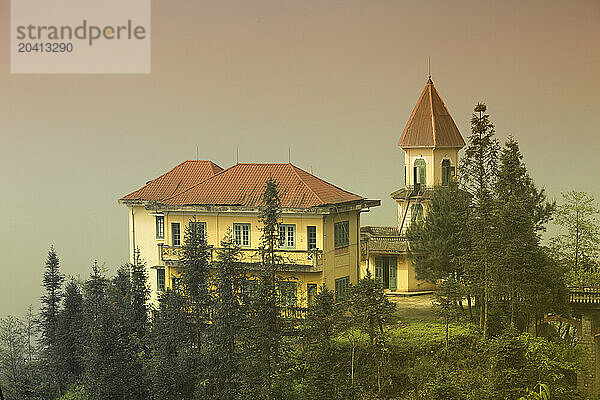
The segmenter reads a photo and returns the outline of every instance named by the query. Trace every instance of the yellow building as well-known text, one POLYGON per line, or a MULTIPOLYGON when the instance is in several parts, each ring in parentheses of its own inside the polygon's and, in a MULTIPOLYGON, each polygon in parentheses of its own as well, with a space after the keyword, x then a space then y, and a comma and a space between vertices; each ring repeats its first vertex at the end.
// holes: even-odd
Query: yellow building
POLYGON ((433 284, 416 279, 414 267, 407 257, 407 244, 405 238, 406 230, 411 223, 423 217, 427 211, 427 201, 433 188, 437 186, 447 186, 455 176, 459 150, 466 145, 455 123, 429 77, 425 87, 415 106, 397 145, 404 151, 404 186, 390 194, 397 204, 396 227, 362 227, 361 262, 361 275, 365 275, 368 268, 382 282, 386 290, 403 292, 426 291, 434 288, 433 284))
POLYGON ((191 221, 205 234, 213 257, 227 231, 231 231, 241 250, 250 275, 256 270, 261 233, 259 219, 265 182, 270 176, 278 181, 282 208, 281 223, 279 227, 281 256, 286 260, 281 269, 283 277, 290 280, 291 302, 303 304, 322 283, 339 295, 344 294, 350 284, 355 284, 360 274, 360 213, 380 204, 380 200, 370 200, 339 188, 291 164, 273 164, 265 163, 237 164, 224 170, 210 161, 186 161, 118 201, 128 207, 130 252, 132 258, 135 249, 139 249, 144 260, 148 263, 152 301, 156 303, 159 292, 175 286, 178 281, 177 269, 180 250, 186 228, 191 221))

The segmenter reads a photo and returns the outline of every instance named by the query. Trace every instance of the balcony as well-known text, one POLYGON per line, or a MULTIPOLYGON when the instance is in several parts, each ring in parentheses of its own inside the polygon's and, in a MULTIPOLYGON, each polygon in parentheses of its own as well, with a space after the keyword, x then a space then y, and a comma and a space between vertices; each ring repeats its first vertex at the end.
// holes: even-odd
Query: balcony
MULTIPOLYGON (((323 251, 318 249, 310 250, 284 249, 278 249, 277 254, 282 260, 280 267, 280 271, 299 272, 323 272, 323 251)), ((166 264, 176 266, 183 254, 183 249, 179 246, 171 246, 159 244, 159 250, 160 260, 166 264)), ((246 264, 248 269, 253 269, 253 266, 257 267, 261 260, 260 249, 240 248, 241 257, 241 261, 246 264)), ((222 249, 210 246, 209 249, 211 262, 217 259, 217 252, 222 249)))
POLYGON ((365 227, 361 227, 361 254, 363 259, 365 259, 368 253, 389 254, 401 254, 406 253, 408 246, 407 240, 405 236, 401 235, 398 229, 394 227, 367 226, 365 227))

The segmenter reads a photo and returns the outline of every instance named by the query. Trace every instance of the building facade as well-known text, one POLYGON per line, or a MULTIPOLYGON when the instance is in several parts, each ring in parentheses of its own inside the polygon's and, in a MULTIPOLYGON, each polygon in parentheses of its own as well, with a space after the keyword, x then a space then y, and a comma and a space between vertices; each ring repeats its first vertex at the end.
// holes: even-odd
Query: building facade
POLYGON ((344 295, 350 284, 355 284, 360 276, 360 213, 381 204, 379 200, 370 200, 339 188, 291 164, 237 164, 225 170, 210 161, 186 161, 132 193, 121 198, 119 202, 128 207, 130 252, 132 259, 137 248, 149 267, 151 299, 156 304, 159 292, 177 287, 179 258, 186 229, 190 224, 205 234, 211 253, 211 257, 215 257, 221 241, 229 231, 241 249, 242 261, 247 266, 249 278, 257 271, 261 233, 260 214, 265 183, 270 176, 278 181, 282 212, 279 228, 280 254, 284 261, 279 273, 286 281, 289 302, 303 306, 322 283, 339 295, 344 295))
POLYGON ((434 290, 435 285, 429 282, 421 281, 416 278, 414 267, 407 256, 406 231, 410 224, 423 218, 427 211, 427 203, 433 187, 446 186, 456 177, 459 150, 466 144, 444 103, 429 77, 425 87, 418 100, 397 145, 404 151, 404 185, 390 195, 397 205, 396 227, 362 227, 361 273, 365 276, 367 269, 378 279, 382 281, 385 289, 390 291, 407 292, 434 290))

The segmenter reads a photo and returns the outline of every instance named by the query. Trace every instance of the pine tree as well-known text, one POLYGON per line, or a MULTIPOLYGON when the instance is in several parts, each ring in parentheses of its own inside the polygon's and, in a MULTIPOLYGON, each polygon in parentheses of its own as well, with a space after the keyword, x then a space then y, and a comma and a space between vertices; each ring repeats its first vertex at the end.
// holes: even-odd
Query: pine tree
POLYGON ((498 243, 495 233, 496 224, 493 218, 494 201, 495 197, 494 188, 498 173, 498 159, 499 145, 495 136, 494 127, 486 113, 487 107, 480 103, 475 108, 471 119, 472 132, 468 139, 468 144, 465 151, 460 170, 461 181, 464 188, 472 195, 472 210, 470 214, 469 230, 471 238, 472 248, 468 260, 468 274, 473 288, 478 291, 481 308, 480 321, 483 337, 487 338, 490 295, 494 262, 494 257, 498 252, 498 243))
MULTIPOLYGON (((116 370, 120 370, 122 375, 125 379, 120 380, 113 386, 119 391, 127 394, 127 399, 137 399, 142 400, 147 398, 146 383, 143 367, 144 342, 145 332, 140 330, 145 327, 146 315, 139 315, 139 310, 134 308, 132 276, 133 265, 124 265, 118 271, 107 291, 107 299, 112 311, 108 316, 114 321, 111 330, 113 335, 118 339, 114 341, 113 353, 107 364, 116 370)), ((138 254, 135 260, 136 264, 141 262, 138 254)))
POLYGON ((600 248, 600 225, 596 217, 600 211, 595 201, 594 197, 584 192, 570 191, 562 194, 562 203, 558 206, 556 214, 556 223, 562 228, 563 232, 552 239, 552 247, 562 263, 569 271, 569 280, 571 284, 583 286, 600 284, 599 262, 600 248))
POLYGON ((195 336, 195 328, 188 315, 188 300, 182 293, 168 290, 159 295, 159 307, 155 316, 152 321, 149 337, 150 346, 153 352, 147 364, 151 382, 150 397, 156 400, 169 400, 192 399, 197 386, 197 375, 193 372, 198 370, 198 358, 194 350, 195 336))
POLYGON ((240 261, 240 250, 233 239, 229 229, 221 243, 221 249, 217 251, 213 284, 215 291, 214 311, 211 326, 209 355, 205 367, 207 381, 196 394, 196 398, 229 400, 237 397, 240 391, 240 381, 239 370, 242 362, 241 357, 240 341, 242 332, 247 323, 243 295, 246 279, 245 269, 240 261))
POLYGON ((195 331, 195 349, 199 352, 201 352, 205 337, 208 331, 209 323, 211 316, 211 297, 209 281, 210 279, 210 252, 205 237, 200 230, 195 228, 194 221, 186 227, 182 249, 183 254, 180 260, 179 271, 181 275, 182 285, 184 293, 190 303, 190 318, 194 321, 195 331))
POLYGON ((435 298, 434 303, 438 308, 440 314, 444 320, 445 326, 445 343, 446 353, 448 352, 449 342, 449 326, 451 321, 459 318, 459 313, 458 304, 462 301, 464 294, 460 283, 454 274, 450 274, 443 280, 434 294, 435 298))
MULTIPOLYGON (((470 205, 471 200, 469 194, 459 189, 455 182, 451 182, 449 186, 435 188, 428 203, 427 213, 422 221, 413 223, 408 227, 407 236, 409 242, 408 255, 414 264, 417 278, 433 282, 451 275, 456 277, 460 283, 464 285, 468 282, 465 275, 465 259, 471 248, 471 238, 468 230, 470 205)), ((469 313, 471 316, 471 296, 467 296, 469 307, 469 313)))
POLYGON ((368 269, 365 278, 361 279, 356 286, 352 287, 349 302, 349 311, 352 317, 352 321, 358 328, 369 337, 369 347, 370 355, 377 360, 377 383, 378 393, 381 393, 387 349, 385 325, 390 319, 395 308, 395 304, 391 303, 385 296, 381 282, 374 280, 371 273, 368 269))
POLYGON ((60 272, 60 264, 59 259, 53 246, 49 250, 45 265, 45 269, 43 277, 43 285, 45 292, 41 300, 42 306, 40 318, 41 334, 41 341, 43 348, 45 361, 57 392, 60 395, 63 389, 63 384, 59 379, 60 372, 55 362, 58 344, 57 337, 58 316, 60 309, 60 304, 62 296, 62 285, 64 281, 64 277, 60 272))
POLYGON ((59 319, 57 334, 58 341, 57 356, 57 364, 61 373, 61 381, 64 382, 65 387, 73 386, 79 383, 82 377, 83 371, 84 344, 83 307, 83 297, 78 285, 72 277, 65 288, 63 307, 59 315, 59 319))
POLYGON ((114 302, 115 293, 123 290, 124 284, 119 285, 114 284, 123 278, 122 274, 113 280, 113 286, 107 280, 100 271, 98 264, 94 262, 91 275, 85 285, 84 309, 86 337, 84 362, 85 368, 84 382, 87 394, 92 399, 103 399, 107 398, 122 399, 127 395, 124 389, 126 377, 122 374, 125 370, 123 361, 125 349, 122 336, 117 328, 119 307, 114 302), (109 291, 112 292, 113 301, 109 301, 109 291))
POLYGON ((307 399, 315 400, 326 399, 349 399, 350 388, 345 387, 344 381, 347 381, 346 377, 339 374, 340 369, 336 362, 337 353, 334 347, 334 340, 342 324, 343 318, 343 310, 340 303, 336 303, 334 299, 334 293, 330 290, 323 286, 316 295, 313 303, 309 307, 303 329, 303 333, 307 370, 306 374, 305 395, 307 399))
POLYGON ((150 298, 150 288, 148 282, 148 274, 146 264, 142 259, 138 248, 135 257, 134 262, 129 266, 130 270, 130 289, 131 311, 131 319, 133 331, 139 341, 143 341, 148 328, 148 302, 150 298))
POLYGON ((91 399, 100 399, 100 398, 109 396, 113 393, 105 389, 105 383, 107 366, 104 357, 113 349, 107 346, 115 339, 111 336, 111 332, 105 332, 113 322, 108 319, 106 314, 109 310, 108 302, 106 298, 106 291, 107 283, 106 279, 102 274, 96 261, 94 261, 91 274, 89 278, 85 283, 84 310, 85 331, 84 364, 84 382, 87 392, 91 399))
POLYGON ((278 227, 281 210, 281 206, 276 179, 269 178, 266 182, 263 194, 263 205, 260 219, 262 233, 260 249, 262 264, 251 303, 251 309, 248 327, 246 331, 247 337, 246 355, 251 361, 245 377, 244 388, 250 393, 255 392, 260 399, 272 399, 276 397, 275 377, 282 349, 283 328, 278 306, 277 285, 278 281, 277 272, 281 260, 277 251, 278 241, 278 227))
POLYGON ((538 190, 528 173, 518 143, 513 137, 509 137, 500 153, 499 175, 495 185, 497 197, 495 209, 497 225, 498 239, 503 249, 503 256, 496 261, 498 266, 496 280, 498 291, 502 293, 509 299, 510 307, 510 324, 514 327, 517 306, 530 296, 532 288, 539 273, 536 255, 539 250, 539 242, 540 238, 538 232, 544 229, 544 225, 549 219, 555 206, 551 203, 547 202, 544 190, 538 190))
POLYGON ((95 262, 90 278, 86 284, 85 312, 86 320, 86 330, 89 336, 86 343, 85 366, 85 385, 87 393, 91 399, 147 399, 147 387, 142 368, 143 362, 138 353, 137 340, 131 318, 131 293, 130 274, 128 266, 121 267, 110 283, 102 276, 95 262))
POLYGON ((0 382, 5 382, 4 388, 7 399, 25 399, 28 388, 26 369, 26 363, 27 345, 25 332, 26 330, 23 321, 18 318, 11 316, 0 318, 0 370, 1 378, 0 382))

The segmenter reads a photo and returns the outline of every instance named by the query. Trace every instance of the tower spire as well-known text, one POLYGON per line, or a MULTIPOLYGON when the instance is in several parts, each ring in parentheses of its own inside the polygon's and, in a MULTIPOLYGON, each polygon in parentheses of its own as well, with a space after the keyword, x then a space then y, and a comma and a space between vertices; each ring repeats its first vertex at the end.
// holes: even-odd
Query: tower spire
POLYGON ((431 60, 429 55, 428 57, 428 77, 430 81, 431 79, 431 60))

